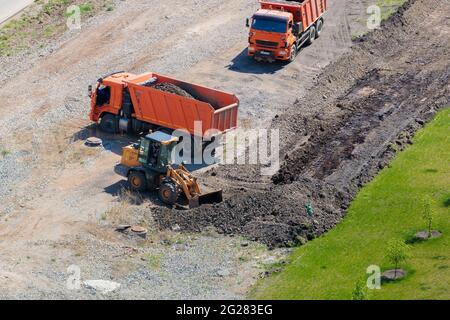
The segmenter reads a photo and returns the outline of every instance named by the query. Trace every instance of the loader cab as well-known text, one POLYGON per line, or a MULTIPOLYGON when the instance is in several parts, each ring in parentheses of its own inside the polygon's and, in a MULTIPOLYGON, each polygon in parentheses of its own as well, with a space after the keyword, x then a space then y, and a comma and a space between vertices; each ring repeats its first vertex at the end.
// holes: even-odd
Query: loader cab
POLYGON ((143 166, 159 172, 165 173, 167 169, 167 166, 172 164, 172 151, 178 141, 178 138, 170 135, 160 131, 149 134, 142 139, 139 148, 139 161, 143 166))

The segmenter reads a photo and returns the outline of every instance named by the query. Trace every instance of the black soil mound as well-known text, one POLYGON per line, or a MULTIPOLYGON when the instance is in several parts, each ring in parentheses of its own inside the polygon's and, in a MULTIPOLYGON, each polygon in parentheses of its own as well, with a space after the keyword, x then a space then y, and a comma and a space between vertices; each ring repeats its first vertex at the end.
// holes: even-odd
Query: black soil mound
POLYGON ((177 86, 171 83, 166 82, 162 82, 157 84, 154 86, 155 89, 171 93, 180 96, 189 98, 194 99, 194 98, 191 94, 177 86))

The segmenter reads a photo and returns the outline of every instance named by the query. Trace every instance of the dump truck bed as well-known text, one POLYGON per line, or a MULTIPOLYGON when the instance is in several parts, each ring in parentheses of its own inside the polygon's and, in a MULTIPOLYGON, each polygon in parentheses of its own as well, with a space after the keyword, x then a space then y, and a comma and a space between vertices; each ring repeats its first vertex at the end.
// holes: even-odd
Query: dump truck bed
MULTIPOLYGON (((234 94, 229 93, 182 81, 166 76, 155 73, 147 73, 126 81, 131 97, 135 112, 135 117, 140 120, 172 129, 185 129, 195 136, 200 134, 194 131, 194 123, 200 120, 202 125, 201 132, 202 136, 206 135, 208 130, 215 129, 217 134, 222 133, 237 127, 237 117, 239 101, 234 94), (154 85, 168 83, 176 86, 189 93, 189 96, 184 96, 169 92, 157 89, 154 85), (157 81, 150 85, 147 83, 153 79, 157 81)), ((208 136, 212 133, 208 131, 208 136)))
POLYGON ((261 9, 270 10, 275 10, 289 12, 293 14, 294 20, 295 23, 301 22, 303 29, 303 31, 308 29, 313 23, 323 15, 327 8, 327 0, 305 0, 303 1, 260 1, 261 9))

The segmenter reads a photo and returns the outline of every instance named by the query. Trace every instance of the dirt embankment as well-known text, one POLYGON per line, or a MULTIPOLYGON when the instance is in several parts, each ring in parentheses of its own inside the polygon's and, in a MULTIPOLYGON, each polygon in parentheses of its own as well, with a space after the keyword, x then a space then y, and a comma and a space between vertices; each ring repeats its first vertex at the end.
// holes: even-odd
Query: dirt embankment
MULTIPOLYGON (((327 231, 342 219, 351 200, 362 186, 372 179, 379 170, 387 165, 394 154, 410 143, 413 135, 437 110, 450 104, 450 44, 449 39, 450 27, 445 13, 450 11, 450 3, 437 0, 409 0, 396 14, 383 24, 381 28, 357 40, 350 52, 331 65, 319 76, 313 89, 284 114, 273 120, 273 127, 280 128, 282 133, 282 154, 284 160, 280 171, 272 178, 272 182, 256 190, 247 183, 235 188, 238 192, 230 192, 225 203, 189 211, 163 209, 155 211, 154 216, 162 228, 169 228, 176 224, 185 230, 197 231, 211 224, 221 232, 229 234, 241 234, 272 246, 286 245, 307 241, 327 231), (304 207, 310 203, 315 212, 309 215, 304 207)), ((246 169, 236 166, 225 170, 234 176, 245 175, 246 169)))

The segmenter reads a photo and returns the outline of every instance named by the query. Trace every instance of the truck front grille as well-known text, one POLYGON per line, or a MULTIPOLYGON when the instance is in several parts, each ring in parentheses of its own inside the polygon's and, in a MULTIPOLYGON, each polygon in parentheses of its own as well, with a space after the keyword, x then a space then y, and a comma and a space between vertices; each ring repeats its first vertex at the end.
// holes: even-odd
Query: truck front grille
POLYGON ((256 40, 256 44, 261 46, 274 48, 278 47, 278 43, 276 42, 267 41, 263 40, 256 40))

